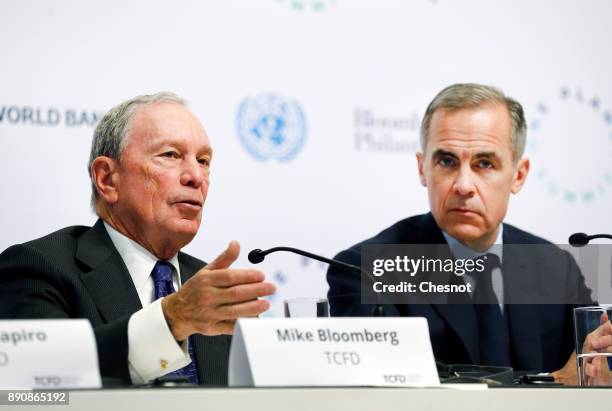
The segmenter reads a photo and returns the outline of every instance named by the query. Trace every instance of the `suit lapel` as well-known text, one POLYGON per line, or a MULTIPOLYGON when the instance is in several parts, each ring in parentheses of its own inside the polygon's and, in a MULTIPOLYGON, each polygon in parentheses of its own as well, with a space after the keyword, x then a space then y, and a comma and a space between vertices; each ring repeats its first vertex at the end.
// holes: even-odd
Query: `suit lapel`
MULTIPOLYGON (((227 360, 229 352, 229 344, 231 340, 229 336, 218 336, 212 337, 199 334, 195 334, 190 337, 193 344, 196 358, 199 379, 201 384, 208 385, 227 385, 227 376, 228 364, 227 360)), ((181 281, 183 284, 191 278, 202 267, 189 261, 189 257, 182 253, 178 255, 181 274, 181 281)))
POLYGON ((129 316, 142 308, 138 295, 130 275, 123 261, 108 235, 100 218, 94 226, 79 238, 76 254, 76 259, 88 266, 92 270, 81 274, 81 279, 93 298, 100 313, 106 323, 129 316))
MULTIPOLYGON (((462 304, 432 304, 432 306, 445 321, 450 328, 455 332, 463 343, 466 350, 469 353, 472 363, 480 363, 479 350, 478 333, 475 312, 473 305, 464 301, 462 304)), ((424 217, 420 227, 417 232, 424 236, 415 242, 413 237, 412 243, 429 244, 447 244, 445 239, 432 214, 428 213, 424 217)), ((445 256, 437 256, 441 258, 452 258, 452 254, 448 248, 445 256)), ((414 235, 414 233, 406 233, 407 236, 414 235)))
POLYGON ((437 304, 432 306, 445 320, 450 328, 454 330, 463 343, 466 350, 470 356, 471 363, 475 364, 479 364, 480 362, 478 333, 474 308, 472 304, 437 304))

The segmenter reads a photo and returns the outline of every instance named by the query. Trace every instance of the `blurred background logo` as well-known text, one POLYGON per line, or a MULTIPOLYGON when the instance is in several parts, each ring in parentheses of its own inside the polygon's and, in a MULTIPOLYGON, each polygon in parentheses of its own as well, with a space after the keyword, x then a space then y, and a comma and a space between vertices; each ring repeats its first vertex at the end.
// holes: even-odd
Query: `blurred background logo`
POLYGON ((528 151, 534 154, 532 159, 533 171, 538 181, 542 184, 549 195, 568 204, 589 204, 605 198, 612 190, 612 111, 605 106, 598 96, 585 93, 580 87, 560 87, 557 97, 538 102, 535 108, 536 113, 530 120, 528 130, 528 151))
POLYGON ((237 114, 237 131, 243 145, 251 156, 257 160, 262 161, 273 159, 283 162, 292 160, 299 152, 303 146, 306 139, 306 125, 304 113, 301 107, 296 101, 287 99, 275 94, 268 93, 257 95, 253 97, 246 97, 239 106, 237 114))
POLYGON ((336 0, 275 0, 279 3, 287 6, 291 9, 298 12, 307 11, 319 12, 327 9, 331 6, 336 4, 336 0))

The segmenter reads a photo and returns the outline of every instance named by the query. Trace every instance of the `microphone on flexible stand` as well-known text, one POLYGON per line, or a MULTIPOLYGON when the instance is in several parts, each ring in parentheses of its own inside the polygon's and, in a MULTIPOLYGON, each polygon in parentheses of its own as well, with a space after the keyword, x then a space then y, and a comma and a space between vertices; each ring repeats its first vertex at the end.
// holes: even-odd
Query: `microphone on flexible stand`
MULTIPOLYGON (((365 275, 368 280, 372 283, 375 282, 369 273, 361 269, 360 267, 342 262, 337 260, 331 259, 321 256, 302 250, 290 247, 275 247, 267 250, 255 249, 249 252, 248 259, 251 263, 256 264, 261 263, 265 258, 269 254, 280 251, 284 251, 293 253, 312 259, 326 263, 332 266, 350 271, 361 275, 365 275)), ((382 304, 376 303, 372 311, 372 316, 377 317, 382 317, 386 315, 382 304)))
POLYGON ((612 235, 608 234, 602 234, 588 235, 584 233, 575 233, 570 236, 568 240, 571 245, 575 247, 582 247, 588 244, 591 240, 595 239, 602 238, 612 239, 612 235))

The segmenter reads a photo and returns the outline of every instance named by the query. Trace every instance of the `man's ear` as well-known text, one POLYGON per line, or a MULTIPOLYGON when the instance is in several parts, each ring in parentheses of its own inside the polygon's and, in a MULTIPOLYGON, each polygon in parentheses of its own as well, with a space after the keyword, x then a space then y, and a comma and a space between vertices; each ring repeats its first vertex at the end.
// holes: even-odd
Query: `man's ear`
POLYGON ((518 161, 515 172, 514 173, 513 180, 511 188, 511 192, 514 194, 518 193, 522 188, 526 181, 530 168, 530 162, 528 158, 523 158, 518 161))
POLYGON ((425 158, 423 153, 417 151, 416 155, 418 166, 418 172, 421 183, 424 187, 427 187, 427 184, 425 176, 423 170, 424 170, 424 166, 425 158))
POLYGON ((91 168, 92 180, 96 187, 99 197, 104 200, 108 204, 115 204, 118 200, 118 192, 119 174, 116 172, 118 167, 117 162, 109 157, 101 156, 94 159, 91 168))

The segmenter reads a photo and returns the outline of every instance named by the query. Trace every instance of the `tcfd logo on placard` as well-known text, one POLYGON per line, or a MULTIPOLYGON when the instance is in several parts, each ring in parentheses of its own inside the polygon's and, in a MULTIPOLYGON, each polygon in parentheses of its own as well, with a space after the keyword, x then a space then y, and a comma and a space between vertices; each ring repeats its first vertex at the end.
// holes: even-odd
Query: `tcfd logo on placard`
POLYGON ((241 141, 245 148, 256 160, 263 161, 274 159, 283 162, 291 160, 297 155, 303 146, 306 138, 306 125, 304 113, 301 107, 296 101, 284 98, 275 94, 268 93, 245 98, 239 106, 237 114, 237 131, 241 141))
POLYGON ((598 96, 585 94, 580 88, 561 87, 559 91, 558 97, 539 102, 536 107, 537 113, 529 122, 529 136, 527 140, 527 150, 534 154, 532 161, 533 172, 548 194, 568 204, 586 204, 601 200, 612 191, 612 111, 601 102, 598 96))

